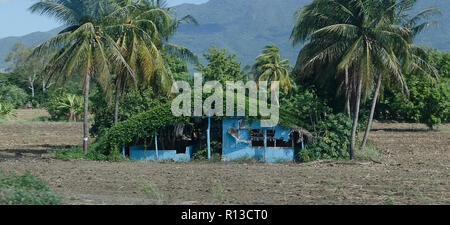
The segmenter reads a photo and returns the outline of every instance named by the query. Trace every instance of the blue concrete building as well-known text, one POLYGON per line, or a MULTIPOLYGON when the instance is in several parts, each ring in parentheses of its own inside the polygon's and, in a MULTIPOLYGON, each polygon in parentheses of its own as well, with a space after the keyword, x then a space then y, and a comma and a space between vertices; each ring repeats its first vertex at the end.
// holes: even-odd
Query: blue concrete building
POLYGON ((293 162, 296 154, 300 149, 302 147, 296 147, 292 134, 291 129, 280 126, 269 128, 261 127, 260 121, 250 121, 240 118, 227 118, 222 120, 222 141, 222 158, 226 161, 230 161, 242 159, 249 159, 253 158, 263 162, 273 163, 284 162, 293 162))
MULTIPOLYGON (((226 118, 216 121, 215 125, 217 132, 211 135, 211 119, 209 116, 206 132, 208 159, 211 159, 211 139, 222 140, 222 150, 221 155, 223 161, 229 161, 253 159, 263 162, 274 163, 293 162, 297 153, 304 148, 304 131, 278 126, 271 128, 261 127, 260 121, 249 121, 243 118, 226 118)), ((176 148, 177 150, 158 149, 158 143, 166 140, 162 137, 155 135, 155 139, 146 147, 143 145, 131 146, 128 148, 129 158, 133 160, 159 160, 190 161, 199 141, 184 142, 172 144, 170 148, 176 148)), ((126 150, 123 146, 123 154, 126 158, 126 150)))
POLYGON ((177 153, 177 150, 146 150, 143 145, 139 145, 141 146, 131 146, 129 150, 129 155, 130 159, 135 160, 168 160, 181 161, 186 162, 191 160, 191 158, 193 151, 194 147, 192 146, 187 146, 186 149, 185 153, 177 153))

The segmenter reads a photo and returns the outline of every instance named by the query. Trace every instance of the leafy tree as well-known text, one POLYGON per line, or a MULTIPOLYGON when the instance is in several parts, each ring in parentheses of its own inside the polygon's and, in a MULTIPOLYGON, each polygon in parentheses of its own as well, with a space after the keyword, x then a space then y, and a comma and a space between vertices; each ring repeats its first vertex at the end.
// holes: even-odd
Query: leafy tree
POLYGON ((29 102, 29 97, 30 97, 23 89, 18 87, 14 85, 0 85, 0 102, 4 103, 5 104, 11 105, 15 108, 23 107, 28 100, 29 102))
POLYGON ((413 76, 408 80, 411 85, 410 92, 410 102, 413 102, 415 107, 413 109, 419 116, 416 122, 420 122, 425 123, 428 127, 433 128, 434 125, 440 124, 443 120, 448 120, 448 113, 447 115, 447 119, 444 117, 447 109, 448 112, 448 100, 450 97, 447 85, 447 90, 444 89, 445 87, 438 85, 437 86, 435 82, 424 80, 419 76, 413 76), (447 105, 445 104, 447 100, 447 105))
POLYGON ((180 81, 178 80, 182 80, 186 81, 189 80, 190 76, 188 68, 187 60, 179 57, 178 56, 165 53, 163 53, 163 58, 165 61, 166 66, 170 71, 171 72, 174 79, 175 80, 180 81))
POLYGON ((399 121, 419 123, 424 123, 431 128, 435 125, 444 122, 449 122, 449 113, 450 106, 449 101, 450 95, 447 81, 447 86, 422 78, 421 76, 412 75, 408 77, 407 82, 410 88, 410 95, 407 97, 397 90, 388 91, 385 96, 380 102, 380 107, 377 109, 378 119, 387 119, 399 121))
POLYGON ((418 122, 427 124, 431 128, 440 123, 446 123, 450 122, 450 82, 448 68, 450 61, 449 53, 445 52, 441 53, 436 50, 428 50, 427 62, 437 69, 440 75, 440 79, 427 79, 422 73, 412 73, 406 75, 406 82, 410 91, 410 95, 406 96, 399 90, 394 88, 386 90, 380 101, 379 106, 376 110, 376 118, 382 120, 392 120, 408 122, 418 122))
POLYGON ((439 75, 442 80, 449 79, 450 79, 450 52, 446 51, 442 51, 442 52, 436 49, 428 49, 427 52, 427 58, 426 56, 427 63, 431 64, 433 67, 437 69, 439 75))
MULTIPOLYGON (((14 74, 21 76, 19 79, 27 83, 27 88, 30 89, 32 102, 34 102, 36 91, 35 89, 36 83, 39 79, 45 80, 42 72, 52 54, 43 55, 39 57, 32 57, 32 49, 20 43, 14 45, 12 50, 5 60, 7 62, 12 62, 12 65, 7 69, 10 71, 14 71, 14 74)), ((47 83, 43 82, 42 90, 44 91, 50 87, 52 83, 47 83)))
POLYGON ((243 81, 243 76, 241 72, 241 67, 240 63, 236 61, 237 55, 234 54, 228 55, 225 48, 220 50, 213 46, 212 46, 204 56, 208 62, 207 66, 200 64, 197 65, 196 69, 201 72, 206 80, 211 80, 218 81, 224 85, 227 81, 243 81))
POLYGON ((252 70, 254 74, 256 79, 260 81, 280 81, 280 87, 284 89, 287 93, 292 87, 290 75, 292 68, 289 64, 289 60, 282 60, 279 49, 274 45, 269 45, 264 48, 262 52, 255 60, 252 70))
POLYGON ((325 101, 319 98, 312 87, 307 87, 300 85, 296 85, 289 94, 281 93, 280 98, 280 124, 287 126, 291 126, 293 125, 298 126, 313 132, 317 131, 316 126, 321 120, 325 119, 326 115, 330 114, 332 110, 327 105, 325 101))

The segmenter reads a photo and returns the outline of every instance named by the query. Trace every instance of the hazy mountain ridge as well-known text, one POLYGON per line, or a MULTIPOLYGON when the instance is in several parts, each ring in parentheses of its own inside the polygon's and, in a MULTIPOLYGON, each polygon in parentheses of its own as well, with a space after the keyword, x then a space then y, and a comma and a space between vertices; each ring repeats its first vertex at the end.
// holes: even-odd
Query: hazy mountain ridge
POLYGON ((57 34, 61 29, 62 28, 57 28, 50 31, 44 32, 37 32, 31 33, 27 35, 19 37, 9 37, 1 39, 0 40, 0 71, 3 67, 3 69, 9 65, 5 62, 5 58, 9 53, 12 49, 15 44, 18 43, 22 43, 30 47, 36 46, 37 45, 57 34))
MULTIPOLYGON (((313 0, 211 0, 206 3, 198 5, 194 4, 184 4, 177 6, 176 11, 178 18, 191 13, 199 22, 199 26, 189 25, 182 25, 179 31, 171 42, 185 46, 200 55, 214 44, 219 48, 227 48, 229 52, 238 54, 238 59, 243 65, 252 64, 254 59, 260 52, 263 47, 269 44, 275 44, 279 47, 284 58, 290 59, 293 65, 302 46, 293 47, 290 43, 289 37, 295 22, 294 13, 298 8, 311 2, 313 0)), ((418 9, 424 9, 430 6, 437 6, 445 15, 437 18, 440 23, 439 28, 433 27, 427 32, 418 37, 416 42, 421 45, 425 45, 443 50, 450 50, 450 26, 450 16, 446 12, 450 7, 450 0, 420 0, 417 6, 418 9)), ((3 60, 15 43, 21 42, 29 46, 33 46, 55 35, 60 29, 56 29, 48 32, 37 32, 21 37, 12 37, 0 39, 0 69, 8 66, 3 60)))
POLYGON ((179 16, 190 14, 194 16, 199 22, 199 26, 189 25, 185 25, 181 26, 179 31, 172 41, 178 44, 182 44, 200 54, 214 44, 219 48, 227 48, 230 52, 238 54, 238 59, 244 65, 252 63, 263 47, 269 44, 276 44, 280 49, 284 57, 294 60, 298 53, 300 46, 293 48, 290 44, 289 38, 294 22, 293 15, 299 6, 307 4, 311 0, 210 0, 208 3, 196 6, 188 5, 180 5, 176 11, 179 16))
MULTIPOLYGON (((185 46, 199 54, 207 50, 210 46, 215 45, 219 48, 225 47, 231 52, 238 54, 238 59, 245 65, 252 64, 255 57, 259 54, 263 47, 269 44, 276 44, 280 49, 283 57, 290 59, 291 64, 295 63, 298 53, 302 46, 292 46, 289 39, 293 27, 295 23, 294 13, 302 6, 312 2, 312 0, 211 0, 207 3, 199 5, 184 5, 178 6, 176 11, 179 16, 190 14, 194 16, 200 24, 199 26, 187 25, 181 26, 180 30, 172 40, 174 42, 185 46)), ((440 23, 439 28, 435 27, 430 28, 427 32, 419 36, 416 40, 417 44, 424 45, 445 50, 450 50, 450 27, 447 25, 450 21, 449 15, 445 15, 446 9, 450 8, 450 1, 446 0, 420 0, 416 7, 421 10, 433 6, 440 8, 444 15, 436 18, 440 23)))

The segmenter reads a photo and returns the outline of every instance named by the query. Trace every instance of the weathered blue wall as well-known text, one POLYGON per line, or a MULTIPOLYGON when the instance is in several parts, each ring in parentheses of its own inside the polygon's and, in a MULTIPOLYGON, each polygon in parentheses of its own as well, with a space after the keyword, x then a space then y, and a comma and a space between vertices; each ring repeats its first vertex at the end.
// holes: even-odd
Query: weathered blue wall
MULTIPOLYGON (((159 150, 158 153, 158 159, 161 160, 165 160, 184 161, 186 162, 191 160, 191 158, 193 150, 193 146, 187 146, 186 149, 186 153, 184 154, 177 154, 177 150, 159 150)), ((133 146, 131 147, 130 148, 130 159, 135 160, 157 160, 156 154, 156 150, 144 150, 144 146, 133 146)))
POLYGON ((290 130, 280 126, 272 128, 265 128, 261 127, 260 122, 256 121, 250 123, 246 120, 247 129, 240 129, 239 128, 239 122, 240 118, 228 118, 223 120, 223 142, 222 155, 226 161, 231 161, 241 159, 255 158, 256 159, 263 162, 273 163, 282 162, 292 162, 294 159, 294 148, 253 148, 250 139, 249 129, 275 130, 275 138, 279 139, 283 138, 286 141, 290 139, 290 130), (227 132, 230 128, 239 129, 238 134, 239 141, 227 132))

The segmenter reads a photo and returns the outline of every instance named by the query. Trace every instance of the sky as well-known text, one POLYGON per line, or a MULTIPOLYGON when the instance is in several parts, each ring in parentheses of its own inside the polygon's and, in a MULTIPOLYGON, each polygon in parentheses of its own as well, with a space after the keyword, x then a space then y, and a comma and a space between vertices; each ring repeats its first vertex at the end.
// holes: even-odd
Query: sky
MULTIPOLYGON (((12 36, 22 36, 33 32, 42 31, 47 31, 59 27, 60 25, 56 20, 43 16, 36 14, 31 14, 27 9, 34 3, 39 1, 37 0, 0 0, 0 38, 12 36)), ((184 3, 189 3, 198 4, 203 3, 209 0, 168 0, 168 4, 171 6, 178 5, 184 3)))

